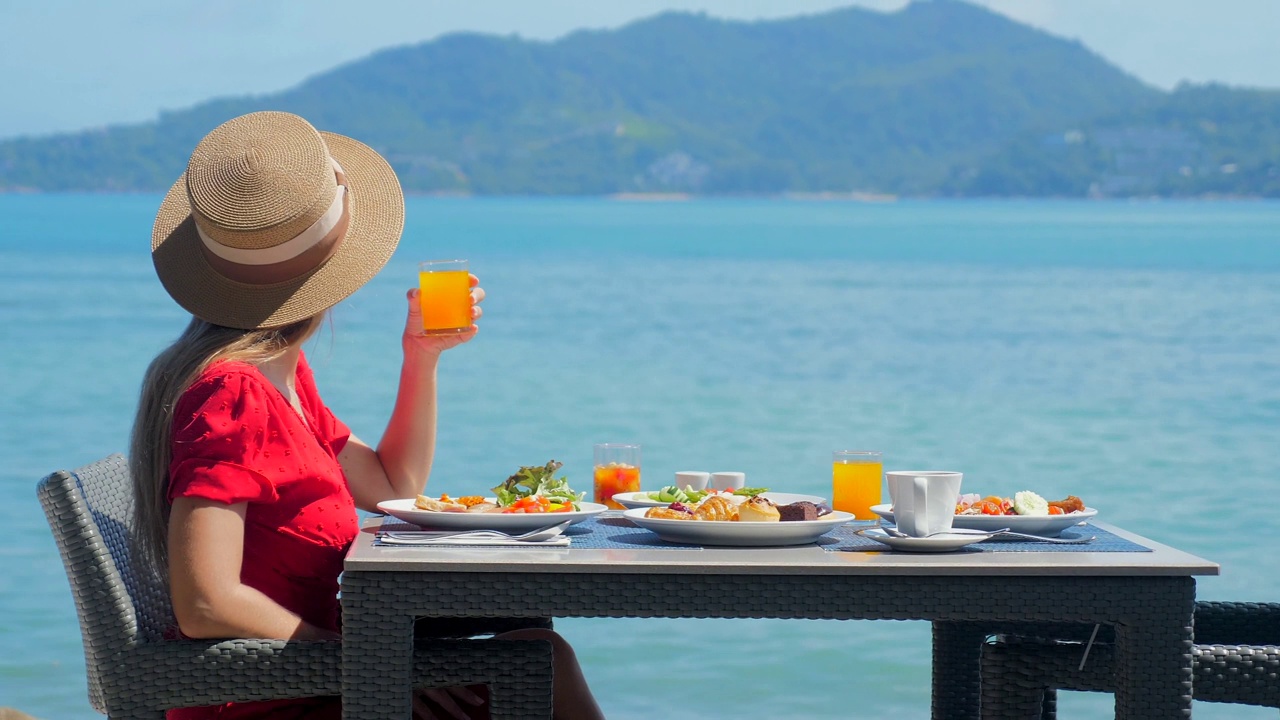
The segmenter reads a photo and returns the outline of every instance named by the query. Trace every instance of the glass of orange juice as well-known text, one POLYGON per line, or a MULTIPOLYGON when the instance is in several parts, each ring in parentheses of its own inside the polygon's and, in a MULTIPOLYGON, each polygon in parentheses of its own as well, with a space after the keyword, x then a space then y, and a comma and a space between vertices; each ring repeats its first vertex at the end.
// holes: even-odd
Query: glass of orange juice
POLYGON ((864 451, 842 450, 833 452, 833 486, 832 509, 852 513, 856 519, 869 520, 877 517, 869 508, 882 502, 883 467, 882 453, 877 451, 864 451))
POLYGON ((433 260, 419 263, 420 304, 424 334, 446 334, 462 332, 472 327, 472 302, 468 264, 466 260, 433 260))
POLYGON ((640 488, 640 446, 636 444, 604 443, 594 445, 594 501, 618 510, 625 509, 611 498, 615 494, 625 492, 638 492, 640 488))

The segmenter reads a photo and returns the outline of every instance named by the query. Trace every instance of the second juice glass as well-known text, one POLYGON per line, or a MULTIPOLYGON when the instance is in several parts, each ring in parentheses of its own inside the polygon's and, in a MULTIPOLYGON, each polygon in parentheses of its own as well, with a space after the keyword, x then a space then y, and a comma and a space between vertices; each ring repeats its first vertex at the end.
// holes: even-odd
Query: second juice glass
POLYGON ((625 492, 638 492, 640 488, 640 446, 636 444, 603 443, 594 445, 594 500, 612 509, 625 509, 611 498, 615 494, 625 492))
POLYGON ((882 502, 883 465, 881 453, 876 451, 844 451, 833 452, 833 486, 832 509, 852 513, 857 520, 869 520, 877 517, 869 508, 882 502))

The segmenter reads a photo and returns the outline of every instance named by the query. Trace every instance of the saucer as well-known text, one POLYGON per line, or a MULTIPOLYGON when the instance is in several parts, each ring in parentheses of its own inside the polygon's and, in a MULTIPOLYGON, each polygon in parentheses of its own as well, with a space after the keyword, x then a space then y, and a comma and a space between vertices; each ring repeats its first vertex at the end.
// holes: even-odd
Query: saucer
POLYGON ((911 552, 946 552, 953 551, 968 545, 988 539, 991 535, 983 534, 961 533, 947 533, 934 535, 926 538, 917 538, 911 537, 905 538, 890 536, 881 529, 873 527, 854 531, 858 535, 885 544, 896 550, 911 552))

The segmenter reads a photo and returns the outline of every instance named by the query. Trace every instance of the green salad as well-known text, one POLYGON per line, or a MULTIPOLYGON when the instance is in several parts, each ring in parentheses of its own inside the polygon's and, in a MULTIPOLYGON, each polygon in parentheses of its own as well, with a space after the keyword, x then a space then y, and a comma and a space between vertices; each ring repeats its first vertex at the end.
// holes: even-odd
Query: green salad
MULTIPOLYGON (((710 490, 701 491, 689 489, 681 489, 674 485, 669 485, 656 491, 642 492, 641 498, 665 503, 680 502, 688 504, 699 502, 715 492, 710 490)), ((769 488, 743 488, 732 491, 737 496, 753 497, 767 491, 769 488)))
POLYGON ((507 507, 526 497, 538 496, 547 498, 550 502, 562 505, 572 505, 574 510, 581 510, 579 504, 586 492, 576 492, 569 485, 565 477, 554 478, 555 473, 564 465, 558 461, 552 460, 543 466, 523 466, 500 485, 492 488, 501 507, 507 507))

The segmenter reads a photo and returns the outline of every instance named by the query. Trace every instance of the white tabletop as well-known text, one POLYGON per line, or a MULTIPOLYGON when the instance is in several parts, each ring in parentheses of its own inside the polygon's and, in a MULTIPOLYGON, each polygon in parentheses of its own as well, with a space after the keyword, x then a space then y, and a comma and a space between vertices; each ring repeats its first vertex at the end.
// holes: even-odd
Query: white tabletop
POLYGON ((1057 552, 1048 544, 1044 552, 914 553, 899 552, 832 552, 813 545, 779 548, 636 549, 453 547, 389 547, 373 545, 374 534, 384 517, 368 518, 345 560, 344 571, 401 572, 515 572, 581 573, 754 574, 788 575, 803 574, 895 575, 1138 576, 1190 576, 1219 574, 1219 565, 1099 521, 1090 523, 1149 549, 1153 552, 1057 552))

